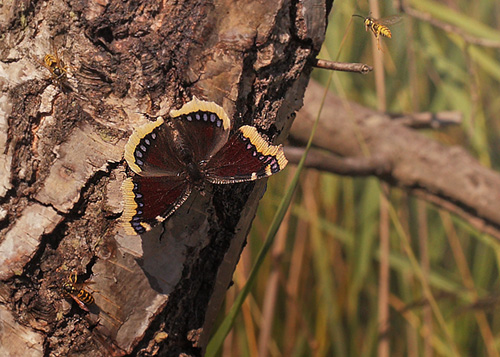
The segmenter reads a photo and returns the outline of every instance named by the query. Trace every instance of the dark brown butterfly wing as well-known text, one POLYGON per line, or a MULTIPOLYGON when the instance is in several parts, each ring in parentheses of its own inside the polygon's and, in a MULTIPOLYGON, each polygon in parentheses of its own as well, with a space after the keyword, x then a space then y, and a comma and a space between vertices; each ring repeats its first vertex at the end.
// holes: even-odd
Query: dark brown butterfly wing
POLYGON ((181 177, 177 178, 154 177, 136 175, 132 178, 129 178, 124 181, 122 188, 124 200, 124 209, 122 217, 126 233, 131 235, 144 233, 149 230, 155 225, 168 217, 179 207, 183 204, 188 197, 191 191, 191 187, 186 179, 181 177))
POLYGON ((125 152, 124 156, 129 166, 133 172, 142 176, 178 176, 184 169, 184 165, 179 157, 175 139, 176 134, 170 123, 165 123, 163 118, 159 117, 156 121, 148 123, 139 127, 134 131, 125 147, 125 152))
POLYGON ((288 162, 285 157, 281 145, 277 146, 271 144, 260 135, 255 127, 249 126, 242 126, 235 134, 231 136, 227 142, 212 158, 207 164, 205 168, 206 178, 209 182, 220 184, 250 181, 270 176, 282 170, 288 162))
POLYGON ((187 103, 180 109, 171 111, 172 123, 178 131, 180 144, 184 150, 188 152, 194 163, 198 164, 203 161, 206 161, 226 143, 229 133, 230 121, 222 107, 212 102, 201 101, 194 97, 193 100, 187 103))

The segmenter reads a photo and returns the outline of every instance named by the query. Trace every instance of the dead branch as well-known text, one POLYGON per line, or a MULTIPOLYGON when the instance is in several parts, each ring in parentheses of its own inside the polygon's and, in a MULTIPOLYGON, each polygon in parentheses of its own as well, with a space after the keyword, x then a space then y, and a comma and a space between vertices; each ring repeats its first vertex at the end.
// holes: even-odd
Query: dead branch
POLYGON ((405 114, 387 113, 391 118, 401 124, 415 129, 424 129, 429 128, 436 129, 443 128, 449 126, 462 124, 461 123, 463 119, 463 113, 456 111, 444 111, 436 113, 426 112, 405 114))
MULTIPOLYGON (((321 154, 326 163, 318 164, 318 153, 313 153, 310 163, 315 167, 330 170, 346 175, 361 175, 372 174, 394 186, 399 187, 462 217, 478 229, 500 240, 500 213, 498 206, 500 195, 500 174, 482 165, 460 146, 446 146, 394 121, 387 115, 342 99, 332 94, 328 94, 314 141, 316 147, 329 152, 327 156, 321 154), (378 163, 380 168, 373 167, 373 163, 378 163), (367 155, 364 154, 363 147, 367 148, 367 155)), ((291 130, 291 138, 300 142, 306 142, 318 110, 324 89, 316 83, 310 83, 304 99, 304 108, 299 112, 291 130)))
POLYGON ((319 68, 332 70, 337 71, 352 72, 357 73, 366 74, 372 71, 374 68, 366 64, 360 63, 351 63, 331 61, 319 59, 316 59, 314 65, 315 67, 319 68))
MULTIPOLYGON (((384 160, 384 158, 379 159, 372 157, 342 158, 328 152, 311 149, 306 158, 305 165, 306 167, 329 172, 341 175, 356 176, 382 175, 390 172, 390 162, 384 160)), ((305 151, 305 148, 299 147, 285 146, 285 153, 288 159, 291 164, 298 164, 305 151)))

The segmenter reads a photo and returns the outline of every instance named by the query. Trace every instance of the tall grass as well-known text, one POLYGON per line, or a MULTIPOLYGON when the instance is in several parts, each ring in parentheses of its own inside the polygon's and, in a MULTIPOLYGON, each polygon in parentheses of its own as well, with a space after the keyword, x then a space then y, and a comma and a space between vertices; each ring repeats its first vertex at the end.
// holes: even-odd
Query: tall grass
MULTIPOLYGON (((450 214, 392 188, 385 192, 376 178, 344 178, 307 169, 303 174, 289 212, 278 233, 277 242, 258 273, 257 281, 245 302, 224 347, 224 356, 372 356, 376 355, 407 356, 498 356, 500 349, 500 297, 499 280, 500 248, 495 241, 450 214), (384 327, 379 325, 380 267, 383 262, 389 264, 388 296, 385 302, 389 308, 388 322, 384 327), (380 245, 381 200, 387 201, 389 251, 386 259, 380 245), (381 341, 388 341, 389 352, 379 352, 381 341)), ((463 146, 485 165, 497 170, 500 166, 499 144, 500 112, 500 50, 466 42, 463 34, 483 39, 500 41, 500 3, 496 0, 451 0, 445 1, 411 0, 408 5, 460 30, 447 32, 431 24, 406 16, 402 23, 393 27, 393 39, 384 39, 384 85, 387 95, 383 107, 394 112, 459 110, 465 114, 461 127, 426 132, 442 143, 463 146)), ((373 63, 370 33, 365 32, 361 19, 351 19, 352 14, 368 15, 370 9, 367 1, 335 1, 321 58, 336 55, 344 34, 346 38, 339 61, 373 63)), ((226 303, 228 308, 244 284, 289 181, 285 172, 270 179, 240 263, 234 276, 235 286, 229 291, 226 303)), ((380 107, 375 76, 336 73, 330 90, 368 107, 380 107)), ((379 0, 381 16, 393 15, 392 1, 379 0)), ((313 74, 316 80, 326 83, 327 72, 319 70, 313 74)))

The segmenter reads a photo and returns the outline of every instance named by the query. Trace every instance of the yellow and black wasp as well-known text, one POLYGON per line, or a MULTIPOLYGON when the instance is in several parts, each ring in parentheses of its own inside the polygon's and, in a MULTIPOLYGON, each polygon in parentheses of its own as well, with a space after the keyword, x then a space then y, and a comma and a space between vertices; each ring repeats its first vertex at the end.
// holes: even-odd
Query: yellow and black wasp
POLYGON ((58 56, 56 51, 55 54, 46 54, 43 61, 44 66, 49 70, 54 80, 59 81, 63 80, 66 78, 67 72, 66 68, 63 63, 62 61, 58 56))
POLYGON ((66 297, 70 297, 84 310, 88 312, 89 311, 88 306, 91 306, 95 302, 94 298, 91 293, 90 293, 78 286, 83 284, 78 282, 78 277, 76 272, 72 272, 69 276, 67 281, 62 285, 62 289, 63 293, 66 297))
POLYGON ((66 67, 62 59, 60 58, 56 48, 52 44, 52 52, 45 55, 41 64, 50 72, 52 81, 58 85, 63 92, 67 92, 73 90, 69 84, 67 74, 68 67, 66 67))
POLYGON ((63 61, 60 58, 57 52, 57 48, 53 48, 54 54, 45 54, 43 61, 43 65, 48 69, 52 76, 55 81, 62 81, 66 79, 67 73, 67 69, 64 65, 63 61))
POLYGON ((355 14, 351 16, 361 17, 364 21, 365 29, 367 32, 368 30, 372 31, 377 41, 377 46, 379 50, 381 50, 380 43, 380 36, 386 37, 388 38, 392 38, 392 33, 388 26, 395 24, 401 21, 402 17, 401 15, 394 15, 379 19, 375 19, 371 17, 366 17, 359 15, 355 14))

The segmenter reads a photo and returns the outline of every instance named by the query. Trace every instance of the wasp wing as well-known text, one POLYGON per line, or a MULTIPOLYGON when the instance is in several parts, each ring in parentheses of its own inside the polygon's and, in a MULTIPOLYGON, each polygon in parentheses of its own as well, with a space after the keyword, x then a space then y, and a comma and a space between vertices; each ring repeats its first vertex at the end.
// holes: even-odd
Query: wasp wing
POLYGON ((388 26, 396 24, 402 21, 403 17, 401 14, 398 14, 390 16, 375 20, 375 22, 376 22, 383 25, 388 26))

